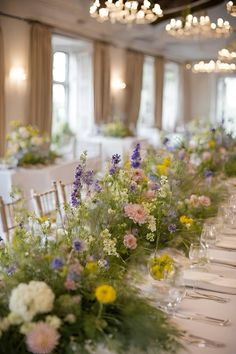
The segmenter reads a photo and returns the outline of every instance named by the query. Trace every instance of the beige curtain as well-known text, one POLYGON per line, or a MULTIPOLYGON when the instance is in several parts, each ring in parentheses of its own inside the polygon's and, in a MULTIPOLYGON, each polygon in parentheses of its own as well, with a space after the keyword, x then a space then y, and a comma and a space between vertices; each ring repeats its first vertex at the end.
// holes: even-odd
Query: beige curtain
POLYGON ((164 58, 162 57, 156 57, 155 60, 155 95, 156 99, 155 100, 155 125, 158 129, 162 130, 162 119, 163 101, 164 81, 164 58))
POLYGON ((144 58, 143 54, 135 51, 127 50, 126 57, 126 86, 127 84, 126 92, 125 119, 130 128, 135 128, 137 123, 139 114, 141 97, 142 85, 143 68, 144 58))
POLYGON ((94 101, 95 121, 98 125, 103 123, 107 123, 110 119, 111 113, 111 103, 110 80, 110 46, 104 43, 100 42, 95 42, 94 47, 94 101))
POLYGON ((46 132, 50 134, 51 133, 52 115, 52 56, 51 33, 48 27, 37 23, 33 23, 31 28, 30 57, 30 80, 31 84, 30 97, 30 113, 29 122, 33 125, 38 127, 41 133, 46 132))
POLYGON ((5 151, 5 143, 6 133, 5 112, 5 97, 4 93, 5 91, 4 87, 5 77, 4 54, 3 37, 1 26, 0 27, 0 156, 3 156, 5 151))

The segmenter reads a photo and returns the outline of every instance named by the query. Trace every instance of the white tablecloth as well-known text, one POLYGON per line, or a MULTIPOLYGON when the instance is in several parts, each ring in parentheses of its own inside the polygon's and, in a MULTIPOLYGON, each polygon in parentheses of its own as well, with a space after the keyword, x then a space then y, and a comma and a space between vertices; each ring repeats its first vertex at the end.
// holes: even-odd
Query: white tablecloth
MULTIPOLYGON (((34 188, 36 192, 42 193, 50 189, 52 185, 52 181, 60 181, 60 180, 64 183, 71 183, 74 178, 75 170, 80 160, 74 160, 72 161, 61 162, 48 166, 41 167, 23 168, 18 168, 10 170, 0 170, 0 194, 5 202, 10 201, 10 193, 13 187, 19 187, 22 191, 26 199, 30 199, 30 190, 34 188)), ((87 166, 89 169, 100 170, 100 160, 99 157, 87 158, 87 166)))
POLYGON ((126 156, 126 155, 130 153, 137 143, 140 143, 144 148, 148 143, 148 139, 139 137, 113 138, 115 137, 93 136, 85 139, 82 139, 87 143, 95 143, 100 144, 101 148, 102 161, 105 161, 111 158, 113 154, 117 154, 121 155, 122 161, 126 156))

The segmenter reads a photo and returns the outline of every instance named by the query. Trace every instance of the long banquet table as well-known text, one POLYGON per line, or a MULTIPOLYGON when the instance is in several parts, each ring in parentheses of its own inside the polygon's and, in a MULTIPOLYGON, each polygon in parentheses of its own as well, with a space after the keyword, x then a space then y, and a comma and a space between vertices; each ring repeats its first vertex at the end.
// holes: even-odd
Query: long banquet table
MULTIPOLYGON (((47 166, 43 166, 24 168, 8 169, 4 170, 0 170, 0 194, 5 202, 9 202, 11 200, 10 195, 13 187, 19 187, 23 193, 24 197, 28 200, 30 197, 30 193, 31 189, 35 189, 35 191, 41 193, 46 191, 50 189, 52 185, 52 181, 60 181, 60 180, 64 183, 69 183, 73 182, 75 170, 80 160, 76 159, 77 160, 65 161, 60 161, 54 164, 47 166)), ((87 158, 87 166, 89 169, 100 170, 101 162, 99 156, 91 158, 87 158)))

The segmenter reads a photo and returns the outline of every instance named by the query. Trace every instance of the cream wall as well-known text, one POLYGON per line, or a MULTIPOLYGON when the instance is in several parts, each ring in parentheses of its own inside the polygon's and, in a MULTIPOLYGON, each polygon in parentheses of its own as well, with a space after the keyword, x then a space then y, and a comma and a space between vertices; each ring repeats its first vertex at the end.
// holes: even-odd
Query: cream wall
POLYGON ((12 120, 20 120, 25 122, 28 120, 29 108, 29 90, 28 86, 29 62, 29 52, 30 30, 29 24, 25 22, 0 16, 0 20, 3 32, 5 62, 5 96, 7 129, 9 129, 9 122, 12 120), (10 72, 13 67, 21 67, 25 71, 26 77, 26 81, 17 81, 10 78, 10 72))

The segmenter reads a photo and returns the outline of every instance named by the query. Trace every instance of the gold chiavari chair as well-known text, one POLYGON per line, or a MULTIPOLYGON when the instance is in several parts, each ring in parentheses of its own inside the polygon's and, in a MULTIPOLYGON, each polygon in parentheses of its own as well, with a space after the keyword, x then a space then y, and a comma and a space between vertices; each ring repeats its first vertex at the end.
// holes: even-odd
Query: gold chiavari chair
POLYGON ((10 239, 10 234, 12 230, 19 226, 20 220, 17 220, 17 214, 21 212, 22 206, 22 199, 20 199, 13 201, 9 203, 4 203, 4 202, 1 196, 0 197, 0 217, 1 219, 2 229, 7 241, 11 240, 10 239))
POLYGON ((59 180, 60 194, 62 203, 60 203, 64 206, 68 204, 70 204, 71 195, 73 186, 73 182, 65 184, 60 181, 59 180))
POLYGON ((31 193, 34 209, 35 212, 38 217, 43 217, 48 216, 48 217, 57 215, 58 211, 60 215, 60 207, 58 191, 56 182, 52 182, 52 189, 46 192, 42 193, 38 193, 32 189, 31 193))

